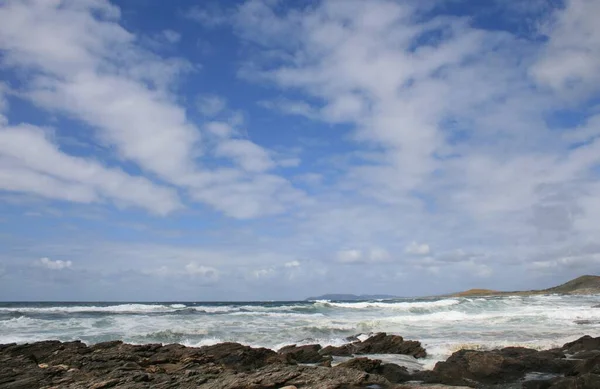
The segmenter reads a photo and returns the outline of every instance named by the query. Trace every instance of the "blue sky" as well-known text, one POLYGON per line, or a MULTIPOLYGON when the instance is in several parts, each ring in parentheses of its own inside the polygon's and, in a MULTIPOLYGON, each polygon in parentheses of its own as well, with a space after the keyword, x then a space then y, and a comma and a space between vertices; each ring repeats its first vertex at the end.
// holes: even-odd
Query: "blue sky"
POLYGON ((438 294, 475 287, 506 289, 546 287, 582 274, 596 273, 600 262, 600 50, 599 1, 453 1, 335 0, 286 2, 275 0, 218 1, 98 0, 0 0, 0 300, 223 300, 298 299, 327 292, 384 293, 407 296, 438 294))

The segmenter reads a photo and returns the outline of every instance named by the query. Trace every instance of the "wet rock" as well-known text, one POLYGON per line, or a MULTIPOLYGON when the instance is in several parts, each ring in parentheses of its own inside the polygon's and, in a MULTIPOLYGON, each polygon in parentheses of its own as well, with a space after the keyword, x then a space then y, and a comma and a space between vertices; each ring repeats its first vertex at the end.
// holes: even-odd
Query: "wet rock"
POLYGON ((291 345, 281 348, 277 353, 283 356, 290 358, 294 361, 298 363, 319 363, 325 360, 326 358, 318 352, 323 348, 318 344, 314 344, 310 345, 305 345, 301 346, 291 345))
POLYGON ((522 389, 548 389, 552 386, 553 380, 529 380, 531 381, 527 381, 522 384, 522 389))
POLYGON ((247 371, 256 369, 267 365, 271 363, 275 363, 282 362, 282 358, 274 351, 266 348, 253 348, 236 343, 221 343, 211 346, 205 346, 199 349, 200 353, 211 358, 214 361, 234 369, 241 371, 247 371))
POLYGON ((378 333, 362 342, 356 343, 357 349, 356 353, 363 354, 398 354, 411 355, 417 358, 421 358, 426 356, 426 352, 424 348, 422 348, 420 342, 416 341, 405 341, 401 336, 395 335, 388 335, 385 333, 378 333))
POLYGON ((600 355, 596 355, 594 356, 577 362, 573 368, 569 375, 581 375, 589 373, 600 374, 600 355))
POLYGON ((438 384, 439 385, 428 385, 424 386, 418 383, 413 383, 415 384, 404 384, 399 386, 395 386, 392 388, 397 389, 472 389, 471 387, 461 386, 450 386, 438 384))
POLYGON ((339 347, 333 346, 327 346, 319 351, 320 355, 342 356, 352 356, 354 351, 354 348, 352 344, 345 344, 347 345, 337 346, 339 347))
POLYGON ((117 386, 120 382, 120 380, 116 379, 112 379, 110 380, 102 381, 94 384, 90 386, 90 389, 102 389, 109 388, 117 386))
POLYGON ((557 380, 548 388, 550 389, 596 389, 600 388, 600 375, 592 374, 586 374, 576 377, 568 377, 557 380))
POLYGON ((341 368, 346 369, 353 369, 363 371, 368 373, 380 375, 384 377, 389 381, 393 383, 400 383, 408 381, 412 379, 412 377, 406 368, 390 363, 383 364, 381 360, 371 359, 364 357, 359 357, 341 363, 332 369, 337 369, 341 368))
MULTIPOLYGON (((0 345, 0 388, 15 389, 43 388, 48 389, 116 388, 131 389, 155 388, 202 389, 271 389, 293 386, 297 388, 330 389, 362 389, 376 385, 381 389, 418 388, 414 381, 424 381, 430 388, 447 388, 443 385, 461 385, 480 388, 521 387, 528 389, 576 389, 600 388, 600 351, 596 347, 597 338, 584 337, 559 349, 540 351, 518 347, 512 347, 490 351, 461 350, 443 362, 437 364, 433 371, 416 372, 411 375, 405 367, 364 357, 354 358, 334 367, 298 365, 319 359, 321 364, 329 363, 319 345, 299 346, 292 345, 277 352, 262 348, 254 348, 235 343, 225 343, 197 348, 176 345, 130 345, 119 341, 102 343, 89 347, 80 342, 62 342, 51 341, 20 345, 16 344, 0 345), (536 373, 550 373, 561 377, 550 379, 548 374, 536 373), (578 358, 565 358, 565 353, 572 354, 578 358)), ((348 352, 393 353, 419 350, 410 342, 394 335, 378 334, 363 341, 346 345, 348 352)))
POLYGON ((455 353, 444 362, 438 362, 433 369, 440 383, 455 385, 471 385, 475 382, 487 384, 498 384, 516 381, 523 378, 527 372, 538 372, 564 374, 572 371, 576 361, 566 360, 561 350, 551 350, 540 352, 530 349, 518 347, 511 347, 500 350, 486 351, 461 350, 455 353))
POLYGON ((583 351, 600 350, 600 337, 594 338, 588 335, 586 335, 572 342, 566 343, 562 348, 565 353, 574 354, 578 352, 583 351))
POLYGON ((295 386, 299 388, 328 389, 365 388, 370 385, 378 385, 385 388, 390 387, 390 382, 380 376, 346 368, 331 368, 308 366, 280 365, 267 366, 250 373, 232 374, 226 373, 200 386, 203 389, 252 389, 275 388, 290 386, 295 386))
POLYGON ((572 355, 571 359, 589 359, 600 355, 600 350, 589 350, 587 351, 582 351, 572 355))
POLYGON ((330 346, 325 348, 320 351, 321 355, 347 356, 365 354, 399 354, 410 355, 416 358, 422 358, 426 356, 426 350, 422 347, 420 342, 416 341, 404 340, 401 336, 395 335, 389 335, 385 333, 378 333, 363 341, 358 341, 337 347, 330 346))

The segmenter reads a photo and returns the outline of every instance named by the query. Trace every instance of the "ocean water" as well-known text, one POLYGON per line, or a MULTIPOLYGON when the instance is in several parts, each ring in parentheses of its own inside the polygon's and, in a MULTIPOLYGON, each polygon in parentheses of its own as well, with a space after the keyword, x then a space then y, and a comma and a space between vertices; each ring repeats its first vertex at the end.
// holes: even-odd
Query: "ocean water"
MULTIPOLYGON (((339 345, 347 343, 346 337, 380 331, 401 335, 406 339, 419 340, 430 354, 426 359, 412 362, 413 368, 431 368, 437 361, 446 359, 451 353, 461 348, 490 349, 512 345, 518 345, 541 349, 558 346, 584 335, 600 336, 600 308, 592 308, 600 303, 600 296, 548 296, 469 298, 411 299, 348 302, 338 301, 257 302, 217 303, 197 302, 137 303, 0 303, 0 343, 21 343, 52 339, 65 341, 81 340, 89 344, 110 340, 121 340, 131 343, 178 343, 190 346, 202 346, 228 341, 276 349, 288 344, 304 344, 339 345)), ((396 357, 404 366, 411 363, 406 357, 396 357)))

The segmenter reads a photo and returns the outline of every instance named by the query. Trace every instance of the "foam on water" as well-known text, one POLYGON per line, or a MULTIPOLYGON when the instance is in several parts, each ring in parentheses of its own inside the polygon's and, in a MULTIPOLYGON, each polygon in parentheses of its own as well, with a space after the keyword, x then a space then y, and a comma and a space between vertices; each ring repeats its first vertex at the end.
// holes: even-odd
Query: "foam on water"
POLYGON ((590 308, 600 303, 598 296, 552 296, 519 296, 478 298, 406 299, 348 302, 334 301, 243 303, 87 303, 0 303, 0 343, 16 342, 21 343, 48 339, 71 340, 79 339, 87 343, 118 339, 133 343, 179 343, 189 346, 202 346, 227 341, 277 349, 289 344, 302 344, 341 345, 348 342, 345 338, 359 334, 363 340, 370 333, 382 331, 421 341, 430 355, 424 361, 403 361, 429 367, 461 348, 486 349, 509 346, 524 346, 540 349, 558 346, 586 334, 600 336, 600 309, 590 308))
POLYGON ((412 310, 421 308, 426 309, 433 309, 441 307, 446 307, 456 305, 461 303, 461 301, 456 299, 447 299, 443 300, 419 302, 341 302, 337 303, 333 302, 321 303, 327 306, 340 308, 357 309, 363 309, 378 308, 398 310, 412 310))

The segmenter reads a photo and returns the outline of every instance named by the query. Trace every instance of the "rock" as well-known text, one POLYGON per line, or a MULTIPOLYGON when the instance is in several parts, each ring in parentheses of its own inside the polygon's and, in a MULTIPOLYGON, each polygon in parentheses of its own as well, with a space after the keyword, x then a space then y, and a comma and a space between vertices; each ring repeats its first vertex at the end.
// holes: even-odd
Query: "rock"
POLYGON ((557 380, 548 388, 550 389, 596 389, 600 388, 600 375, 592 374, 586 374, 576 377, 568 377, 557 380))
POLYGON ((228 367, 241 371, 247 371, 256 369, 272 363, 282 362, 282 358, 274 351, 266 348, 253 348, 236 343, 221 343, 210 346, 205 346, 199 349, 201 353, 209 357, 213 360, 228 367))
POLYGON ((581 360, 576 363, 569 375, 581 375, 591 373, 596 374, 600 374, 600 355, 596 355, 588 359, 581 360))
POLYGON ((420 384, 414 383, 416 384, 406 384, 398 386, 395 386, 394 389, 473 389, 470 387, 463 386, 459 386, 435 385, 430 385, 424 386, 420 384))
POLYGON ((359 357, 341 363, 333 368, 334 369, 342 368, 347 369, 354 369, 373 374, 377 374, 382 376, 392 383, 400 383, 408 381, 412 379, 412 377, 406 368, 390 363, 382 364, 382 360, 371 359, 364 357, 359 357))
POLYGON ((426 352, 424 348, 422 348, 420 342, 416 341, 405 341, 401 336, 395 335, 388 335, 385 333, 379 333, 361 342, 353 343, 356 347, 356 354, 398 354, 411 355, 418 359, 426 356, 426 352))
MULTIPOLYGON (((489 351, 462 350, 436 365, 433 371, 421 371, 410 374, 405 367, 364 357, 353 358, 332 368, 319 345, 298 346, 294 345, 275 351, 263 348, 254 348, 236 343, 225 343, 197 348, 176 345, 130 345, 119 341, 107 342, 88 347, 83 343, 50 341, 27 344, 0 345, 0 389, 20 389, 39 388, 50 389, 113 388, 134 389, 157 388, 206 389, 269 389, 290 387, 321 389, 363 389, 377 386, 382 389, 417 388, 421 386, 411 381, 423 381, 429 389, 449 387, 443 385, 464 385, 474 387, 522 387, 526 389, 576 389, 600 388, 600 350, 596 348, 597 338, 583 337, 558 349, 539 351, 518 347, 489 351), (528 374, 536 372, 562 376, 549 379, 547 374, 528 374), (576 359, 565 358, 565 352, 573 353, 576 359), (318 363, 325 366, 298 365, 302 363, 318 363)), ((411 355, 419 355, 420 344, 393 335, 377 334, 367 339, 342 346, 342 350, 360 353, 390 353, 407 352, 411 355)))
POLYGON ((400 383, 410 381, 412 380, 412 376, 405 367, 401 366, 391 363, 384 363, 375 373, 384 377, 389 381, 393 383, 400 383))
POLYGON ((353 369, 341 368, 329 368, 313 366, 291 365, 278 364, 264 367, 253 372, 234 374, 227 372, 212 380, 200 386, 201 389, 251 389, 274 388, 289 386, 294 386, 298 388, 327 389, 365 388, 370 385, 378 385, 389 388, 390 384, 385 378, 353 369))
POLYGON ((347 345, 337 346, 339 347, 333 346, 327 346, 319 351, 320 355, 341 356, 352 356, 354 351, 352 344, 345 344, 347 345))
POLYGON ((286 346, 282 348, 278 351, 278 354, 288 357, 292 359, 298 363, 318 363, 324 361, 326 358, 318 352, 323 348, 318 344, 314 344, 310 345, 298 346, 294 345, 286 346))
POLYGON ((426 350, 422 347, 420 342, 416 341, 405 341, 401 336, 395 335, 388 335, 385 333, 378 333, 363 341, 358 341, 337 347, 329 346, 319 351, 321 355, 347 356, 365 354, 399 354, 410 355, 416 358, 422 358, 426 356, 426 350))
POLYGON ((583 351, 600 350, 600 337, 594 338, 588 335, 586 335, 572 342, 566 343, 562 348, 565 353, 574 354, 578 352, 583 351))
POLYGON ((438 382, 453 385, 470 385, 476 382, 487 384, 497 384, 513 382, 523 378, 527 372, 538 372, 562 374, 571 372, 577 362, 565 359, 561 350, 549 350, 540 352, 530 349, 518 347, 511 347, 500 350, 486 351, 461 350, 455 353, 444 362, 438 362, 434 368, 438 382))
POLYGON ((522 384, 522 389, 546 389, 550 388, 553 382, 552 380, 529 380, 531 381, 527 381, 522 384))
POLYGON ((589 350, 587 351, 583 351, 575 353, 577 354, 572 355, 572 359, 589 359, 600 355, 600 350, 589 350))
POLYGON ((116 379, 111 379, 94 384, 89 387, 91 389, 101 389, 113 387, 120 383, 120 380, 116 379))
POLYGON ((278 388, 281 389, 299 389, 295 386, 293 385, 289 385, 284 387, 278 388))
POLYGON ((371 359, 364 357, 360 357, 358 358, 354 358, 339 364, 334 368, 343 368, 354 369, 370 373, 374 371, 381 366, 382 361, 375 359, 371 359))

